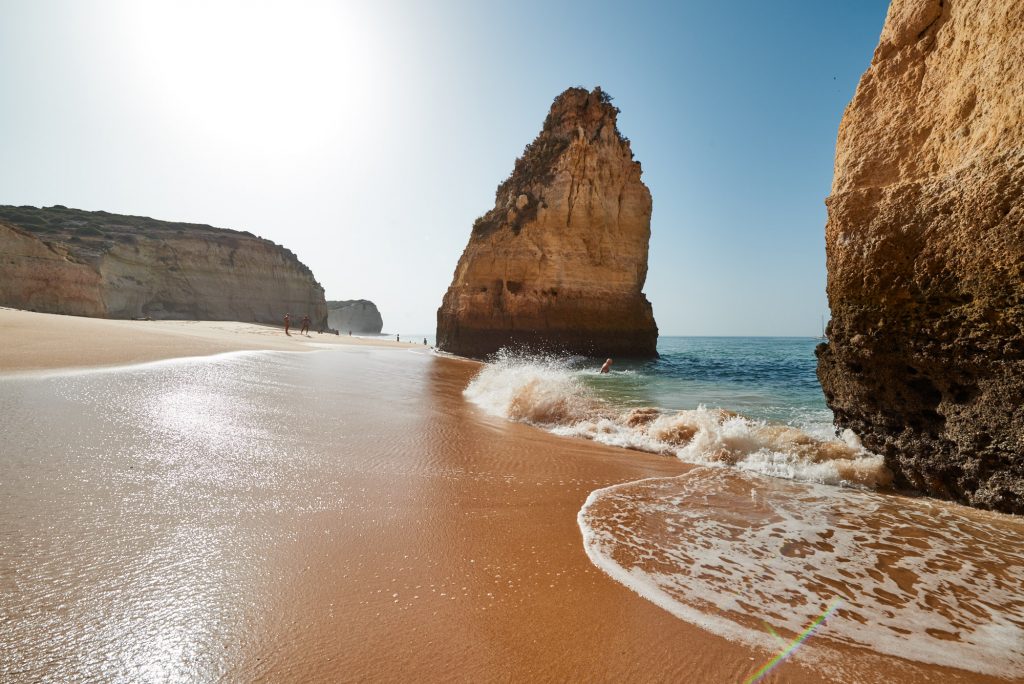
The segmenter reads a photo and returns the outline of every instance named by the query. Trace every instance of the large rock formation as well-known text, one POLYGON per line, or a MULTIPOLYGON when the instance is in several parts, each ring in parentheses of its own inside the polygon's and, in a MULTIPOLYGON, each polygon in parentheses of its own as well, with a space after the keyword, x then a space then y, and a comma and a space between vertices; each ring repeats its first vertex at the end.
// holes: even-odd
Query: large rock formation
POLYGON ((652 196, 641 180, 641 167, 616 125, 617 109, 599 87, 589 93, 583 88, 571 88, 556 98, 539 134, 516 162, 512 175, 497 188, 495 207, 475 222, 468 244, 456 268, 454 279, 438 311, 437 347, 456 354, 481 357, 508 345, 595 355, 650 357, 656 355, 657 329, 650 304, 642 292, 646 276, 652 196))
POLYGON ((383 328, 383 323, 381 315, 375 304, 367 300, 340 300, 340 301, 327 301, 329 327, 337 330, 343 334, 349 332, 379 334, 383 328))
POLYGON ((287 311, 297 320, 308 312, 316 327, 326 324, 327 313, 323 290, 310 271, 289 250, 248 233, 191 224, 161 222, 146 218, 53 207, 45 209, 0 206, 0 305, 53 313, 115 318, 230 320, 278 323, 287 311))
POLYGON ((893 0, 875 56, 845 113, 840 130, 827 228, 828 295, 833 314, 827 345, 819 346, 819 377, 838 424, 859 434, 867 448, 884 455, 900 484, 976 506, 1024 514, 1024 4, 1018 0, 893 0))

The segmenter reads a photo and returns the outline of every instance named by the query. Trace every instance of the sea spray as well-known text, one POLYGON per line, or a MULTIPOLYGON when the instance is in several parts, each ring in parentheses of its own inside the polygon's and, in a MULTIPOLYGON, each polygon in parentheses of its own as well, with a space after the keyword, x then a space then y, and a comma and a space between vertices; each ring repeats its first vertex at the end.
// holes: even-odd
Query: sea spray
POLYGON ((579 360, 548 356, 534 356, 503 351, 474 377, 464 392, 467 398, 494 416, 536 425, 561 436, 582 437, 613 446, 673 456, 692 464, 728 466, 775 477, 832 484, 853 484, 871 487, 888 485, 892 478, 881 457, 866 452, 851 434, 822 439, 796 427, 748 418, 726 409, 705 407, 668 411, 655 407, 618 407, 585 381, 593 375, 592 369, 579 369, 579 360))
POLYGON ((575 423, 595 414, 602 405, 571 368, 568 360, 552 356, 533 356, 502 350, 492 363, 487 364, 473 379, 464 392, 466 397, 493 415, 511 420, 542 426, 555 426, 575 423))

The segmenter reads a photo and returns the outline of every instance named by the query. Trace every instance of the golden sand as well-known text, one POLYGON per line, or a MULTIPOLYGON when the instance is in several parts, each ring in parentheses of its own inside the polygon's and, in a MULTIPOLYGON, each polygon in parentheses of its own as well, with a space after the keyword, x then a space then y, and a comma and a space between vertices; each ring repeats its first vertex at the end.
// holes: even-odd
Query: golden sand
POLYGON ((206 355, 243 350, 310 351, 332 346, 361 345, 409 348, 420 346, 416 343, 312 333, 301 336, 293 325, 290 336, 285 335, 283 326, 223 321, 186 321, 180 320, 146 321, 112 320, 30 312, 0 307, 0 372, 81 367, 116 366, 174 358, 206 355))

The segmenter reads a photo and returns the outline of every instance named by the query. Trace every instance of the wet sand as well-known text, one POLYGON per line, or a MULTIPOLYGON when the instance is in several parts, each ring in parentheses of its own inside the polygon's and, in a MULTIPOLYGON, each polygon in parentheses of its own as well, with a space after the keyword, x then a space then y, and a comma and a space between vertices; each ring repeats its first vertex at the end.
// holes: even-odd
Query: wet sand
MULTIPOLYGON (((591 491, 614 483, 686 473, 690 467, 671 459, 566 438, 487 416, 461 396, 477 365, 433 356, 421 350, 348 346, 313 354, 242 354, 88 373, 0 377, 0 437, 5 445, 0 486, 0 671, 2 681, 92 680, 115 681, 744 681, 775 654, 734 644, 687 624, 605 576, 585 555, 575 516, 591 491)), ((855 651, 840 678, 821 664, 789 659, 762 682, 929 681, 979 682, 999 680, 855 651)))

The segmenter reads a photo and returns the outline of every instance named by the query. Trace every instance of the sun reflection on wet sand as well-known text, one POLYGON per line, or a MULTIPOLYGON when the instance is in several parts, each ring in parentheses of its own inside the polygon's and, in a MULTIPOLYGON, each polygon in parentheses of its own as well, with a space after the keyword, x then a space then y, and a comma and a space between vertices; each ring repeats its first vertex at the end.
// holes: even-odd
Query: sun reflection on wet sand
MULTIPOLYGON (((610 581, 582 553, 575 515, 588 494, 613 483, 673 476, 691 469, 680 461, 553 435, 486 415, 461 396, 475 369, 459 362, 406 352, 358 348, 343 352, 242 355, 46 377, 0 378, 0 465, 0 681, 295 681, 469 679, 536 679, 740 681, 771 653, 694 628, 610 581)), ((859 649, 850 657, 862 669, 849 681, 986 681, 958 670, 911 664, 859 649)), ((796 659, 784 662, 785 674, 813 684, 829 678, 796 659)), ((972 521, 961 533, 992 539, 993 531, 972 521)), ((791 539, 790 558, 808 557, 806 545, 791 539)), ((910 548, 921 542, 905 529, 898 534, 910 548)), ((793 636, 784 621, 772 623, 789 639, 793 636)))

